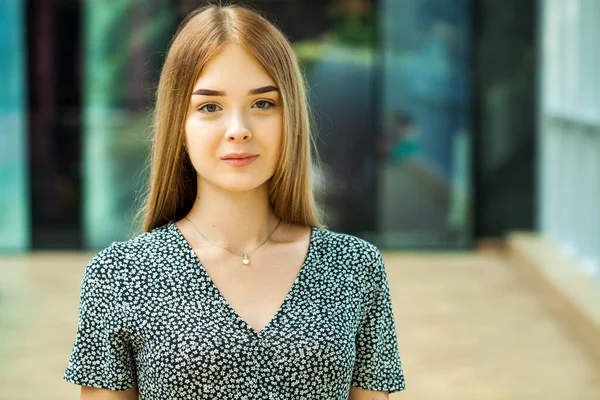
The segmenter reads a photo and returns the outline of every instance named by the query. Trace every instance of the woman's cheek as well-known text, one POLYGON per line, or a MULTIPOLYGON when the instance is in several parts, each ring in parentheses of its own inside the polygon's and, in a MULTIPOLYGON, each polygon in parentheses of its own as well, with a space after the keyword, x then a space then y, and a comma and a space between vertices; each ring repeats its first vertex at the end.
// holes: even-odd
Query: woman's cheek
POLYGON ((192 117, 187 120, 186 127, 186 134, 187 138, 190 143, 197 143, 201 141, 204 136, 206 136, 206 132, 210 131, 210 127, 209 127, 204 123, 196 117, 192 117))
POLYGON ((188 120, 186 127, 186 140, 189 154, 193 162, 194 160, 199 157, 199 151, 205 146, 202 146, 202 138, 199 134, 200 130, 199 130, 197 125, 194 121, 188 120))

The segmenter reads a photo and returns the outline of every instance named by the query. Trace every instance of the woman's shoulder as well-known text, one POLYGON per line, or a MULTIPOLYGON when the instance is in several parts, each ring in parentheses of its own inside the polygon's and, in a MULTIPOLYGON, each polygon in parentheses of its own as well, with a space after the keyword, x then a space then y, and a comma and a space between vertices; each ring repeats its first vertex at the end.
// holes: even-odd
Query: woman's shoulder
POLYGON ((168 252, 169 244, 173 242, 174 238, 172 230, 173 228, 173 223, 169 222, 150 231, 137 234, 127 240, 119 241, 115 241, 95 254, 88 265, 88 270, 119 270, 124 271, 132 266, 139 265, 139 261, 150 261, 154 259, 161 253, 168 252))
POLYGON ((385 269, 380 251, 375 245, 366 240, 351 234, 337 232, 326 229, 316 229, 316 241, 319 252, 318 258, 321 269, 331 276, 335 276, 342 280, 346 280, 350 277, 358 282, 362 283, 363 290, 370 290, 375 281, 379 281, 381 276, 385 273, 385 269))
POLYGON ((157 250, 164 249, 165 246, 175 241, 176 239, 176 231, 177 229, 173 221, 166 222, 166 224, 156 227, 150 231, 137 234, 127 240, 115 243, 126 248, 131 252, 142 252, 147 253, 153 250, 157 250))
POLYGON ((338 232, 327 229, 315 228, 316 232, 316 240, 319 244, 324 254, 332 255, 346 259, 351 258, 368 263, 372 263, 378 260, 381 256, 377 247, 368 241, 351 234, 338 232))

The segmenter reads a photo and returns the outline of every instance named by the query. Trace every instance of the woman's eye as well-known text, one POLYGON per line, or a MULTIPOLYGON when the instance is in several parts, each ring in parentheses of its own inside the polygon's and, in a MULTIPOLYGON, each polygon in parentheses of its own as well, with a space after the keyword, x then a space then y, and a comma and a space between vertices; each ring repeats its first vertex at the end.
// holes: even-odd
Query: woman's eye
POLYGON ((221 108, 215 104, 207 104, 203 106, 198 110, 204 113, 213 113, 219 110, 221 108))
POLYGON ((271 102, 263 100, 259 101, 258 101, 253 105, 257 107, 255 108, 264 109, 268 109, 274 106, 275 105, 271 102))

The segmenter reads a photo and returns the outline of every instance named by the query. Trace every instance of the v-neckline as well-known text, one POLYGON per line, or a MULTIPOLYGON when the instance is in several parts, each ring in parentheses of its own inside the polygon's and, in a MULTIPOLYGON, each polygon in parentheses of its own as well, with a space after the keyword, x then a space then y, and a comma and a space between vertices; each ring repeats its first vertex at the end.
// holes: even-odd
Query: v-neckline
POLYGON ((245 328, 254 334, 260 336, 273 325, 283 311, 283 309, 297 289, 299 282, 303 276, 313 252, 315 235, 317 228, 311 227, 309 243, 305 258, 299 271, 292 285, 278 309, 266 325, 258 332, 236 312, 215 284, 191 245, 177 226, 174 221, 169 221, 170 224, 176 236, 180 239, 187 251, 189 251, 199 269, 205 277, 220 300, 228 310, 236 319, 239 323, 243 324, 245 328))

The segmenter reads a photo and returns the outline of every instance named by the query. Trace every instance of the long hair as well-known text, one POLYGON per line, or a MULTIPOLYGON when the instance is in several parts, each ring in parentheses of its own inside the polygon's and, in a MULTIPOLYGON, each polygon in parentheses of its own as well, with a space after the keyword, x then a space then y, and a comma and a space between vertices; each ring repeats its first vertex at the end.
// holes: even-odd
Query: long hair
POLYGON ((198 9, 187 16, 180 26, 172 41, 161 73, 156 95, 152 148, 150 156, 150 174, 143 205, 137 216, 143 218, 142 231, 147 232, 170 221, 182 219, 191 209, 197 195, 197 180, 195 171, 185 147, 185 123, 191 92, 205 64, 231 44, 239 45, 255 57, 266 70, 279 88, 283 103, 284 121, 281 154, 269 184, 269 199, 275 214, 285 221, 323 228, 315 200, 312 185, 312 171, 313 163, 311 150, 314 146, 304 80, 294 52, 286 37, 273 25, 254 11, 238 5, 222 6, 210 5, 198 9))

